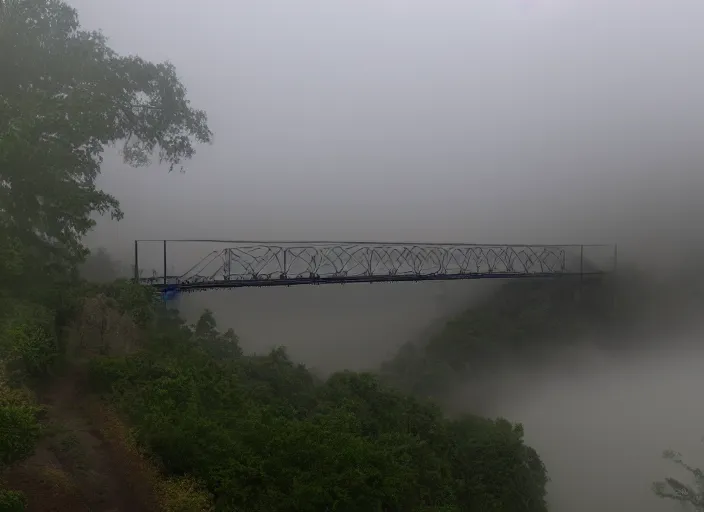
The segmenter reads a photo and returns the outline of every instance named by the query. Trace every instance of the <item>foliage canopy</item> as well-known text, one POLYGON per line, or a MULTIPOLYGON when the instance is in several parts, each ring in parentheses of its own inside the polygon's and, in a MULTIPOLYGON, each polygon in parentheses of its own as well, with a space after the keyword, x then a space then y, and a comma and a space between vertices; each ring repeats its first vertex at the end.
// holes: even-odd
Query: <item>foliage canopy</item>
POLYGON ((523 443, 523 428, 503 420, 490 420, 472 416, 446 419, 438 408, 384 386, 374 374, 342 372, 320 381, 303 366, 294 364, 281 347, 264 356, 243 356, 233 332, 220 333, 211 313, 206 311, 195 325, 187 326, 176 315, 157 309, 144 350, 135 355, 94 359, 92 366, 93 387, 107 393, 130 420, 139 443, 160 460, 170 475, 190 475, 203 482, 216 498, 217 510, 282 511, 286 510, 393 511, 545 511, 546 471, 537 454, 523 443))
POLYGON ((40 269, 52 271, 71 269, 86 254, 81 239, 94 224, 92 213, 109 214, 118 219, 124 215, 116 198, 95 187, 105 146, 121 142, 125 162, 137 166, 147 165, 153 152, 172 168, 195 153, 193 142, 209 142, 212 137, 204 111, 192 108, 173 65, 167 62, 155 64, 134 56, 122 56, 113 51, 102 34, 80 29, 76 10, 59 0, 1 0, 0 5, 0 66, 3 74, 0 83, 0 228, 4 239, 3 250, 9 253, 0 279, 15 285, 40 269))

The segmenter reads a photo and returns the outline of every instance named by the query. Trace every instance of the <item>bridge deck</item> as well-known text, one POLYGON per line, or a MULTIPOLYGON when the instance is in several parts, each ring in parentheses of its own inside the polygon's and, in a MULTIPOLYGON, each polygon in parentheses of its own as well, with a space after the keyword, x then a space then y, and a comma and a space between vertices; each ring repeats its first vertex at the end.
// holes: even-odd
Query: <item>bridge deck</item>
POLYGON ((192 291, 205 289, 360 283, 431 281, 445 280, 540 278, 603 274, 612 271, 616 263, 616 247, 601 245, 502 245, 410 243, 390 244, 351 242, 347 243, 321 242, 273 242, 159 241, 163 246, 163 272, 147 278, 139 276, 139 244, 146 241, 136 241, 135 246, 135 277, 141 283, 159 288, 192 291), (182 273, 168 272, 168 248, 173 258, 183 261, 196 260, 189 254, 199 254, 191 249, 185 250, 184 242, 192 246, 194 242, 227 245, 210 251, 182 273), (606 255, 606 264, 595 262, 594 249, 606 255))

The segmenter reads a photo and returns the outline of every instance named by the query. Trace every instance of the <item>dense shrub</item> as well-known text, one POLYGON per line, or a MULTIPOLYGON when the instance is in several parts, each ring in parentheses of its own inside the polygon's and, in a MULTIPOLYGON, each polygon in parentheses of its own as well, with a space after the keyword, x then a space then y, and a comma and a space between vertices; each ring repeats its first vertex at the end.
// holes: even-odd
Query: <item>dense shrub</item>
POLYGON ((30 394, 23 389, 11 387, 3 380, 2 371, 0 371, 0 470, 8 465, 25 458, 33 453, 35 444, 39 437, 41 430, 39 419, 42 409, 35 405, 30 394))
POLYGON ((27 504, 27 500, 24 494, 16 491, 0 490, 0 512, 24 512, 27 504))
POLYGON ((16 461, 24 459, 33 453, 35 444, 39 437, 40 427, 37 418, 37 409, 29 405, 0 405, 0 467, 8 465, 16 461))
POLYGON ((163 512, 209 512, 212 508, 212 496, 201 488, 199 484, 190 477, 178 477, 168 479, 161 484, 159 490, 161 507, 163 507, 163 512))
POLYGON ((129 280, 121 279, 108 284, 92 284, 88 287, 87 296, 94 296, 103 294, 114 301, 113 303, 120 312, 128 314, 138 326, 143 327, 147 326, 153 319, 154 307, 159 301, 158 293, 149 287, 143 286, 136 286, 129 280))
MULTIPOLYGON (((34 452, 35 445, 39 438, 41 431, 39 420, 40 408, 33 405, 30 394, 23 390, 11 387, 4 381, 0 379, 0 471, 12 464, 29 456, 34 452)), ((23 493, 0 489, 0 512, 19 512, 25 510, 26 498, 23 493)))
POLYGON ((233 332, 220 333, 210 312, 206 312, 194 326, 188 328, 174 313, 160 312, 148 331, 147 349, 129 356, 96 358, 90 365, 94 388, 108 393, 133 426, 137 442, 160 460, 167 473, 175 477, 185 476, 203 482, 213 496, 216 510, 281 511, 461 511, 545 511, 546 472, 536 453, 524 444, 521 426, 471 417, 447 420, 438 408, 385 387, 375 375, 341 372, 322 382, 303 366, 293 363, 281 347, 264 356, 243 356, 233 332))
POLYGON ((0 346, 4 355, 4 361, 13 378, 22 378, 21 374, 31 377, 41 377, 47 375, 55 362, 59 354, 58 338, 56 332, 55 314, 47 308, 32 303, 19 303, 14 306, 10 314, 6 316, 0 325, 0 346))

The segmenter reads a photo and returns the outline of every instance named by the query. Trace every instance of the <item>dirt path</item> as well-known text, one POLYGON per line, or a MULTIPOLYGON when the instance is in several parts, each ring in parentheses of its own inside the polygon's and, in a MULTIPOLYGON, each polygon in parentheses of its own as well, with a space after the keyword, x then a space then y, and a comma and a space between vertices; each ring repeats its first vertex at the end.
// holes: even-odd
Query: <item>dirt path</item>
POLYGON ((140 482, 139 461, 113 439, 106 439, 104 422, 95 413, 95 404, 82 390, 84 377, 80 372, 72 371, 56 379, 54 383, 41 397, 48 410, 48 418, 51 426, 49 434, 38 446, 34 455, 12 470, 5 479, 11 488, 24 491, 29 501, 28 512, 145 512, 157 510, 147 483, 140 482))

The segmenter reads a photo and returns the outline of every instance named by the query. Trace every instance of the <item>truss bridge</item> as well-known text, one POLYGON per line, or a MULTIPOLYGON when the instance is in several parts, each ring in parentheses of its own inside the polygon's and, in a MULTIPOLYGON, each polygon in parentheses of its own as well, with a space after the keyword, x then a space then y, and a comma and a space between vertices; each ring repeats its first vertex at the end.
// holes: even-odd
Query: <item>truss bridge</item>
POLYGON ((515 244, 497 245, 449 243, 320 242, 266 242, 207 240, 137 240, 134 249, 134 280, 164 290, 192 291, 219 288, 259 287, 322 284, 366 283, 441 280, 544 278, 605 274, 614 270, 617 262, 617 249, 615 245, 525 245, 515 244))

